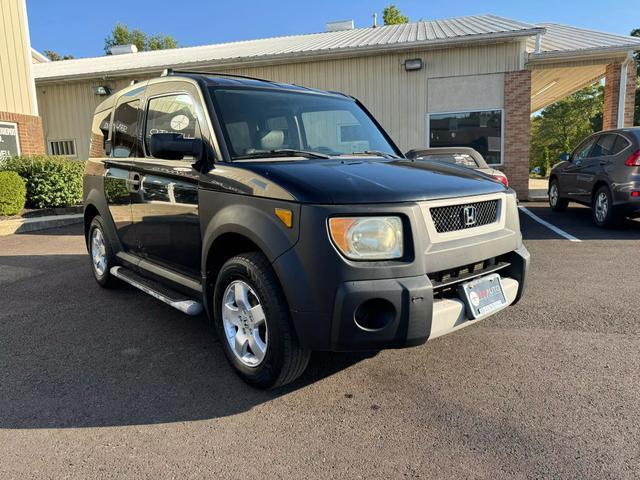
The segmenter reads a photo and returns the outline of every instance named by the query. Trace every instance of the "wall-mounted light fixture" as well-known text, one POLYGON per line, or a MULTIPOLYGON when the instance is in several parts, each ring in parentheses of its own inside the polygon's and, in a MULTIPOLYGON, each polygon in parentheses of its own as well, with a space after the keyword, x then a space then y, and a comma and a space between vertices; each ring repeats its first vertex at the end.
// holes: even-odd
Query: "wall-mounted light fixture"
POLYGON ((408 71, 414 71, 421 70, 423 67, 423 62, 421 58, 415 58, 413 59, 409 59, 405 60, 404 65, 405 70, 408 71))
POLYGON ((94 94, 100 96, 106 96, 110 95, 112 91, 110 86, 103 85, 99 85, 101 86, 97 86, 93 87, 94 94))

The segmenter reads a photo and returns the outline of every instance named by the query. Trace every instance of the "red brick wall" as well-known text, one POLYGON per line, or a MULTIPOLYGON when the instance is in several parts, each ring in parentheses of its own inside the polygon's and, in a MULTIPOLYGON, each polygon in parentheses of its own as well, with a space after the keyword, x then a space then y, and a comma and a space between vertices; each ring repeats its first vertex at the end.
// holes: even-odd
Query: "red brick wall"
POLYGON ((509 180, 510 185, 517 192, 519 200, 526 200, 528 196, 530 139, 531 71, 527 70, 507 72, 504 77, 504 148, 503 157, 504 165, 503 169, 509 180))
POLYGON ((36 116, 5 112, 0 112, 0 121, 14 122, 18 125, 19 139, 21 154, 25 155, 32 154, 45 154, 45 146, 41 118, 36 116))
MULTIPOLYGON (((607 64, 605 78, 605 92, 603 116, 603 128, 604 130, 617 128, 618 106, 619 100, 620 86, 621 64, 607 64)), ((627 68, 627 79, 625 104, 624 127, 633 126, 633 115, 635 103, 636 75, 636 69, 635 62, 631 61, 627 68)))

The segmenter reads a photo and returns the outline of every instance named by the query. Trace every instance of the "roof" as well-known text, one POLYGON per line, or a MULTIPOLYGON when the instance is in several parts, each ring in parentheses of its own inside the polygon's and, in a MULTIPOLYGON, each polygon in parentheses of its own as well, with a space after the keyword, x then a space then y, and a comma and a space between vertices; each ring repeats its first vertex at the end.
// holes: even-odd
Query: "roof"
POLYGON ((541 48, 539 53, 535 53, 535 38, 529 39, 527 43, 527 49, 530 54, 530 59, 562 58, 568 56, 613 53, 623 53, 633 50, 640 50, 640 38, 636 37, 613 34, 553 23, 543 23, 539 25, 544 27, 546 32, 541 38, 541 48))
POLYGON ((33 70, 36 81, 52 81, 64 79, 98 78, 104 76, 124 76, 134 73, 156 73, 168 67, 179 69, 241 66, 259 62, 297 60, 307 58, 356 55, 366 53, 415 48, 428 48, 504 39, 526 38, 530 61, 623 52, 640 48, 640 38, 618 35, 551 23, 532 24, 493 15, 478 15, 439 20, 423 21, 405 24, 288 36, 118 55, 112 55, 34 64, 33 70), (535 37, 541 33, 541 52, 535 53, 535 37))
POLYGON ((31 52, 32 60, 33 63, 37 63, 50 62, 50 59, 38 51, 33 48, 31 48, 31 52))
POLYGON ((99 77, 105 75, 124 75, 134 72, 156 72, 167 67, 182 68, 193 68, 202 64, 222 66, 245 64, 258 61, 297 59, 310 56, 355 54, 365 52, 435 46, 530 36, 545 30, 541 27, 527 23, 491 15, 478 15, 440 20, 424 21, 406 24, 289 36, 155 51, 77 59, 34 65, 34 76, 36 80, 45 80, 99 77))

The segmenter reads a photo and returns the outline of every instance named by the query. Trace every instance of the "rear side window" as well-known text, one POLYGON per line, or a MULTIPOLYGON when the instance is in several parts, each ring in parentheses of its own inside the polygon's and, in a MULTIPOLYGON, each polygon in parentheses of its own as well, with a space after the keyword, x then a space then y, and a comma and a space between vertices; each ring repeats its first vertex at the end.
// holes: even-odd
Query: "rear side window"
POLYGON ((100 112, 95 114, 92 126, 89 157, 92 158, 105 157, 105 148, 108 137, 111 117, 111 110, 100 112))
POLYGON ((119 104, 114 111, 113 130, 112 153, 114 157, 122 158, 140 156, 139 127, 140 99, 128 102, 119 104))
POLYGON ((613 149, 612 155, 616 155, 621 152, 625 149, 630 145, 630 143, 626 138, 621 135, 616 135, 616 138, 615 143, 613 149))
POLYGON ((616 140, 617 135, 613 134, 604 134, 599 137, 592 151, 590 156, 593 157, 609 156, 613 154, 614 149, 614 145, 616 140))
POLYGON ((145 131, 145 147, 147 152, 149 152, 149 143, 152 135, 158 133, 176 133, 181 134, 186 138, 195 138, 200 136, 196 113, 193 101, 189 95, 185 94, 175 94, 150 99, 148 103, 147 112, 147 117, 145 131))

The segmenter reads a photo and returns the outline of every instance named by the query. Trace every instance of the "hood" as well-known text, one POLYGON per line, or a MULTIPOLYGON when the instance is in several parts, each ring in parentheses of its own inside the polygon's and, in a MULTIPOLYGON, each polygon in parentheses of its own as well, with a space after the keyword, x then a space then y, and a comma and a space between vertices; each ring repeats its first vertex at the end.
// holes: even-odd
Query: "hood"
POLYGON ((405 159, 359 159, 300 160, 294 161, 238 162, 234 165, 260 175, 286 190, 298 201, 306 203, 348 204, 353 203, 385 203, 419 201, 502 192, 506 190, 502 185, 471 169, 432 162, 413 161, 405 159))

